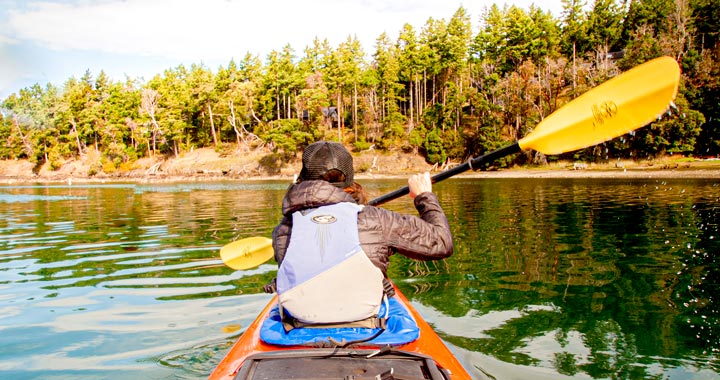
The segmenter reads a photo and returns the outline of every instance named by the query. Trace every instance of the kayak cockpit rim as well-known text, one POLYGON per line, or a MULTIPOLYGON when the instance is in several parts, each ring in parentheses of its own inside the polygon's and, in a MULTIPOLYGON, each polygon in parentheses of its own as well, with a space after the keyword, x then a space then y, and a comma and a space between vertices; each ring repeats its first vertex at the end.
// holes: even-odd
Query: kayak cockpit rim
POLYGON ((449 380, 451 376, 445 369, 441 369, 431 356, 386 347, 379 349, 311 348, 259 353, 251 355, 245 360, 237 372, 234 380, 280 379, 311 380, 343 379, 348 380, 382 379, 387 380, 399 379, 412 380, 449 380))

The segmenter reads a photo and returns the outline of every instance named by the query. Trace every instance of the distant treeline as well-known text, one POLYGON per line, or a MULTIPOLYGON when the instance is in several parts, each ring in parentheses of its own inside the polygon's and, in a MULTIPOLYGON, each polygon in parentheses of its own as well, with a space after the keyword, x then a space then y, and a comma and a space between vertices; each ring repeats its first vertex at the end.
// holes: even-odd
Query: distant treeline
MULTIPOLYGON (((671 153, 707 156, 720 154, 720 39, 720 9, 715 0, 595 0, 591 7, 578 0, 563 0, 564 10, 559 18, 536 7, 490 6, 480 17, 474 33, 470 15, 461 6, 449 20, 430 18, 419 31, 408 23, 394 39, 384 33, 377 38, 374 50, 369 56, 353 36, 334 48, 325 40, 316 39, 299 54, 289 45, 269 53, 264 62, 249 53, 239 62, 231 61, 214 72, 201 64, 171 68, 143 83, 133 79, 116 83, 103 72, 94 77, 88 70, 81 78, 70 77, 61 87, 33 85, 9 96, 0 103, 0 159, 26 159, 55 168, 68 158, 84 156, 91 147, 102 153, 103 168, 115 169, 146 155, 177 155, 197 147, 213 147, 223 154, 240 150, 263 149, 281 159, 293 157, 297 150, 318 139, 334 139, 360 150, 370 148, 421 152, 433 164, 481 154, 524 136, 545 117, 570 100, 619 73, 658 56, 673 56, 681 65, 683 77, 674 112, 647 127, 607 143, 565 155, 569 159, 600 160, 650 157, 671 153)), ((513 158, 521 163, 546 158, 532 153, 513 158)))

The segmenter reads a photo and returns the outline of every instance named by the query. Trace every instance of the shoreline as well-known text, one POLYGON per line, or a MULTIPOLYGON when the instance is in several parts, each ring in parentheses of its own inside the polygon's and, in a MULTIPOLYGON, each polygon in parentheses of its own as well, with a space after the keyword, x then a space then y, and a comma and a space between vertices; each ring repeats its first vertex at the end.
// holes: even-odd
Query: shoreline
POLYGON ((570 178, 596 178, 619 179, 625 178, 640 179, 652 179, 656 178, 679 179, 687 178, 700 179, 716 179, 720 180, 720 168, 711 169, 701 168, 667 169, 653 169, 638 168, 634 169, 597 169, 575 170, 545 169, 526 169, 517 171, 513 169, 502 171, 493 172, 473 173, 469 175, 470 177, 481 178, 553 178, 557 179, 570 178))
MULTIPOLYGON (((531 168, 468 172, 458 174, 453 178, 492 179, 624 179, 717 179, 720 183, 720 167, 714 168, 651 169, 646 168, 624 169, 585 169, 581 170, 563 169, 541 169, 531 168)), ((293 175, 263 175, 247 176, 225 175, 214 173, 199 173, 191 175, 182 175, 172 174, 113 176, 104 175, 87 177, 81 176, 0 176, 0 185, 25 185, 36 184, 55 185, 59 184, 70 185, 74 184, 135 183, 143 184, 183 182, 262 181, 293 181, 293 175)), ((406 173, 356 173, 355 177, 357 181, 380 179, 405 179, 414 172, 406 173)), ((431 171, 432 176, 441 171, 431 171)))
MULTIPOLYGON (((300 172, 301 166, 298 159, 288 163, 271 163, 272 168, 264 164, 261 153, 238 153, 221 158, 215 150, 204 148, 189 152, 177 158, 147 158, 139 160, 124 170, 112 169, 111 174, 99 169, 98 155, 88 155, 82 159, 65 161, 58 169, 50 170, 48 163, 35 172, 32 164, 26 160, 0 160, 0 185, 96 183, 153 183, 231 181, 261 181, 274 180, 291 182, 296 174, 300 172)), ((454 176, 458 178, 544 178, 567 179, 577 178, 638 179, 720 179, 720 158, 697 159, 670 156, 653 160, 633 161, 629 160, 603 163, 555 162, 539 167, 529 166, 483 171, 468 171, 454 176)), ((406 179, 412 174, 427 171, 434 175, 461 163, 456 161, 445 167, 432 166, 417 155, 394 152, 367 151, 354 154, 355 178, 361 181, 369 179, 406 179)))

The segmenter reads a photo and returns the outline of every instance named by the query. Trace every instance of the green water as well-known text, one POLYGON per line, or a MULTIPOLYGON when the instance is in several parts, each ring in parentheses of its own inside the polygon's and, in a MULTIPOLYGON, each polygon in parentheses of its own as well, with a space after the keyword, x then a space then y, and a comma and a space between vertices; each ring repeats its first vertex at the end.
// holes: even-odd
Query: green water
MULTIPOLYGON (((476 378, 682 379, 716 379, 720 377, 720 340, 718 303, 720 239, 720 179, 694 180, 664 180, 452 179, 434 186, 448 215, 455 239, 455 256, 440 262, 416 262, 394 256, 389 274, 476 378)), ((249 271, 231 271, 218 258, 219 247, 241 237, 270 235, 287 182, 220 182, 214 183, 41 186, 0 186, 0 379, 204 379, 270 297, 259 291, 274 276, 275 266, 271 263, 249 271)), ((364 181, 371 198, 405 185, 403 181, 364 181)), ((413 212, 408 197, 384 205, 394 211, 413 212)))

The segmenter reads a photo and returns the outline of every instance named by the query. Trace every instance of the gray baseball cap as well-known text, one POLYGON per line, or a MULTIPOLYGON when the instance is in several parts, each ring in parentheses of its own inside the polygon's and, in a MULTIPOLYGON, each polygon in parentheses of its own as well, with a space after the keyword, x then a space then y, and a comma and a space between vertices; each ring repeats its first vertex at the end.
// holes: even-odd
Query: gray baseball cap
POLYGON ((332 170, 336 170, 344 174, 345 180, 341 182, 330 182, 335 186, 342 188, 350 186, 354 180, 354 176, 353 161, 352 157, 345 147, 340 143, 328 141, 320 141, 312 144, 305 148, 302 158, 303 166, 299 178, 302 180, 314 180, 323 179, 322 176, 332 170))

